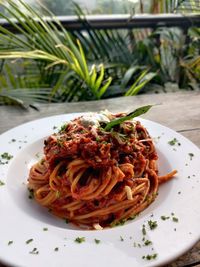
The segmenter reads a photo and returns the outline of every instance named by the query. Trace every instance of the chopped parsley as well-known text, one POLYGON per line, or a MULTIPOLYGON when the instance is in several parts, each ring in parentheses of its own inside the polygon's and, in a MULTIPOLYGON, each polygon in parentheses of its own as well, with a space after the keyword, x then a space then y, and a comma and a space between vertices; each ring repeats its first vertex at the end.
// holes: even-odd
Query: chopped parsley
POLYGON ((124 239, 121 235, 120 237, 120 241, 124 241, 124 239))
POLYGON ((111 227, 116 227, 117 226, 124 225, 127 220, 125 219, 123 219, 117 222, 115 222, 115 221, 110 224, 111 227))
POLYGON ((154 221, 150 220, 149 219, 148 224, 151 230, 155 229, 158 225, 157 222, 158 221, 154 221))
POLYGON ((30 240, 29 238, 26 242, 26 244, 28 244, 32 242, 33 241, 32 237, 30 240))
POLYGON ((5 184, 1 179, 0 181, 0 186, 6 185, 5 184))
POLYGON ((150 260, 158 258, 157 257, 157 253, 153 253, 155 254, 150 254, 152 255, 149 254, 145 256, 142 257, 142 259, 150 260))
POLYGON ((59 147, 63 147, 64 145, 62 140, 58 138, 57 140, 57 144, 59 147))
POLYGON ((165 216, 163 214, 160 218, 163 220, 166 220, 170 218, 169 216, 165 216))
POLYGON ((151 245, 152 243, 153 242, 149 240, 145 240, 144 245, 147 246, 151 245))
POLYGON ((11 239, 9 242, 8 240, 8 245, 14 244, 13 243, 13 241, 11 239))
POLYGON ((95 243, 98 244, 101 242, 99 239, 94 239, 95 243))
POLYGON ((100 138, 98 137, 96 137, 96 142, 99 142, 100 140, 100 138))
POLYGON ((176 217, 172 217, 173 222, 178 222, 178 218, 176 217))
POLYGON ((11 144, 9 143, 16 142, 16 139, 12 139, 7 143, 11 144))
POLYGON ((34 197, 34 193, 33 189, 27 189, 29 190, 29 194, 28 198, 31 199, 35 198, 34 197))
POLYGON ((54 250, 55 251, 57 252, 59 249, 58 247, 55 247, 54 250))
POLYGON ((146 231, 145 226, 143 223, 142 230, 142 234, 145 235, 146 235, 146 231))
POLYGON ((1 158, 4 159, 9 160, 13 158, 14 157, 7 152, 3 152, 5 153, 1 154, 1 158))
POLYGON ((173 146, 177 144, 178 144, 179 147, 181 145, 176 138, 174 138, 167 143, 172 146, 173 146))
POLYGON ((77 243, 81 243, 85 242, 85 237, 77 237, 74 241, 77 243))
POLYGON ((105 144, 105 145, 109 143, 106 141, 102 141, 101 144, 105 144))
POLYGON ((3 164, 8 164, 8 161, 14 157, 7 152, 5 152, 1 154, 0 157, 0 164, 5 165, 3 164))
POLYGON ((127 220, 133 220, 138 216, 134 215, 132 216, 127 220))
POLYGON ((31 254, 32 254, 36 255, 40 253, 39 252, 37 248, 33 248, 32 251, 28 252, 31 254))
POLYGON ((48 231, 48 228, 43 228, 43 231, 48 231))
POLYGON ((188 154, 190 158, 190 160, 192 160, 194 156, 194 154, 192 153, 188 153, 188 154))
POLYGON ((68 123, 67 125, 66 123, 62 125, 59 131, 59 133, 65 131, 68 125, 68 123))
POLYGON ((138 243, 134 242, 133 245, 135 247, 141 248, 142 247, 140 243, 138 243))
MULTIPOLYGON (((173 216, 171 218, 173 222, 178 222, 179 221, 177 217, 175 216, 174 212, 171 212, 171 216, 173 216)), ((160 218, 163 220, 171 219, 170 218, 170 216, 161 216, 160 218)), ((180 191, 179 190, 178 194, 182 193, 180 191)))

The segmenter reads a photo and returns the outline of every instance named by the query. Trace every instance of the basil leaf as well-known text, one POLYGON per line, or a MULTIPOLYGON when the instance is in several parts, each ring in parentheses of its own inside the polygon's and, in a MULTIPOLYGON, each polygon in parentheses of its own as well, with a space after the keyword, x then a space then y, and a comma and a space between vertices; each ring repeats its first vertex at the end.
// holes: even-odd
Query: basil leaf
POLYGON ((143 106, 139 108, 138 108, 132 112, 130 113, 126 116, 116 119, 113 120, 106 124, 105 128, 103 129, 106 131, 108 131, 115 126, 120 124, 125 121, 130 120, 135 117, 137 117, 147 112, 148 112, 148 110, 153 106, 151 105, 146 105, 148 106, 143 106))

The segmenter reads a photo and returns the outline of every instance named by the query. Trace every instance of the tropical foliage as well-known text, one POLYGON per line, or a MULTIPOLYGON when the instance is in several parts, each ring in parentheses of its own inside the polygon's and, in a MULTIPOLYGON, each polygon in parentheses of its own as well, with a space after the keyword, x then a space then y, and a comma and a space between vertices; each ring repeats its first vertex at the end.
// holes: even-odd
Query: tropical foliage
MULTIPOLYGON (((86 20, 82 20, 84 31, 75 31, 70 33, 66 30, 52 13, 43 6, 39 6, 42 13, 20 0, 18 4, 13 0, 9 0, 4 4, 0 4, 4 11, 0 15, 15 28, 18 34, 13 33, 0 25, 0 58, 2 59, 0 67, 0 103, 17 103, 25 107, 36 101, 44 102, 48 101, 61 102, 89 100, 121 95, 134 95, 148 90, 152 88, 164 88, 167 83, 173 83, 178 88, 195 89, 199 88, 200 76, 200 53, 199 49, 200 31, 196 28, 191 28, 187 35, 181 30, 176 28, 159 28, 155 30, 92 30, 86 20), (52 21, 46 19, 44 15, 52 18, 52 21)), ((182 1, 179 6, 176 1, 169 1, 168 10, 172 10, 192 1, 182 1)), ((167 2, 154 0, 154 8, 167 8, 162 4, 167 2)), ((85 17, 78 5, 74 5, 75 11, 80 18, 85 17)))
MULTIPOLYGON (((199 0, 139 0, 133 0, 135 1, 127 0, 98 0, 94 1, 80 0, 75 0, 81 7, 83 9, 93 14, 112 14, 137 13, 181 13, 196 12, 200 12, 200 5, 199 0), (90 3, 95 2, 95 5, 90 3)), ((41 0, 44 5, 56 15, 74 15, 75 11, 73 7, 73 0, 53 0, 55 1, 47 0, 41 0)))

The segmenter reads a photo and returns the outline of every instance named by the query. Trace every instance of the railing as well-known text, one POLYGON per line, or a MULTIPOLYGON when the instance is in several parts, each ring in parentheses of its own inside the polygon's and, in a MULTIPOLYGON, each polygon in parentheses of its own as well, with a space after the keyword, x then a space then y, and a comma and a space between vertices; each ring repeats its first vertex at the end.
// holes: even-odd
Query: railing
MULTIPOLYGON (((84 20, 87 21, 87 25, 93 29, 122 29, 145 28, 170 27, 179 27, 186 30, 193 26, 200 27, 200 14, 194 15, 189 15, 187 16, 179 14, 161 14, 159 15, 136 15, 132 16, 128 15, 90 15, 86 16, 80 20, 75 16, 58 16, 57 18, 66 29, 70 31, 79 30, 85 30, 85 25, 84 20)), ((0 25, 13 32, 16 33, 18 32, 16 28, 10 23, 9 23, 4 19, 0 19, 0 25)), ((50 17, 45 19, 50 21, 51 21, 50 17)))

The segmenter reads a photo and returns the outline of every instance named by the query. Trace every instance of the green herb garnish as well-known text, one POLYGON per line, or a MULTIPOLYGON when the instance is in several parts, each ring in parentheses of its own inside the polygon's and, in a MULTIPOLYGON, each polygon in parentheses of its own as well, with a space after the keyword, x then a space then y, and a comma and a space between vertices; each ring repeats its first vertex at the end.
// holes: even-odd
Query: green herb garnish
POLYGON ((125 219, 123 219, 117 222, 115 222, 115 221, 110 224, 110 227, 114 227, 122 225, 124 225, 127 220, 125 219))
POLYGON ((158 225, 157 226, 157 221, 154 221, 150 220, 149 219, 148 224, 151 230, 155 229, 158 225))
POLYGON ((28 189, 29 191, 29 197, 28 195, 29 199, 33 199, 34 197, 34 193, 33 189, 28 189))
POLYGON ((162 220, 166 220, 170 218, 169 216, 163 216, 165 215, 161 216, 161 218, 162 220))
POLYGON ((120 124, 125 121, 133 119, 133 118, 141 115, 147 112, 148 112, 148 110, 153 106, 151 105, 146 105, 148 106, 143 106, 139 108, 138 108, 132 112, 130 113, 126 116, 119 118, 113 120, 107 123, 104 129, 106 131, 108 131, 115 126, 120 124))
POLYGON ((178 222, 178 218, 176 217, 172 217, 172 219, 174 222, 178 222))
POLYGON ((144 224, 142 227, 142 234, 145 235, 146 235, 146 231, 145 226, 144 224))
POLYGON ((147 246, 152 244, 152 241, 148 240, 145 240, 144 245, 147 246))
POLYGON ((82 243, 85 242, 85 237, 77 237, 74 241, 78 243, 82 243))
POLYGON ((149 254, 145 256, 142 257, 143 259, 150 260, 158 258, 157 257, 157 253, 150 255, 149 254))
POLYGON ((176 138, 174 138, 167 143, 172 146, 173 146, 177 144, 178 144, 179 147, 181 145, 176 138))
POLYGON ((124 239, 121 235, 120 237, 120 241, 124 241, 124 239))
POLYGON ((55 250, 53 251, 57 251, 56 252, 60 249, 57 247, 53 249, 55 250))
POLYGON ((0 186, 6 185, 5 184, 1 179, 0 181, 0 186))
POLYGON ((66 122, 65 124, 63 124, 60 128, 59 133, 65 131, 68 125, 66 122))
POLYGON ((13 241, 11 239, 9 242, 8 240, 8 245, 14 244, 13 243, 13 241))
POLYGON ((98 244, 101 242, 99 239, 94 239, 95 243, 98 244))
POLYGON ((194 154, 192 153, 188 153, 188 154, 190 158, 191 161, 194 156, 194 154))
POLYGON ((9 160, 13 158, 13 156, 6 152, 5 151, 2 155, 1 153, 1 158, 4 159, 9 160))
POLYGON ((30 240, 29 238, 26 242, 26 244, 28 244, 32 242, 33 241, 32 237, 30 240))
POLYGON ((43 231, 48 231, 48 228, 43 228, 43 231))
POLYGON ((33 250, 28 253, 32 254, 36 254, 35 255, 39 254, 39 252, 37 248, 33 248, 33 250))

